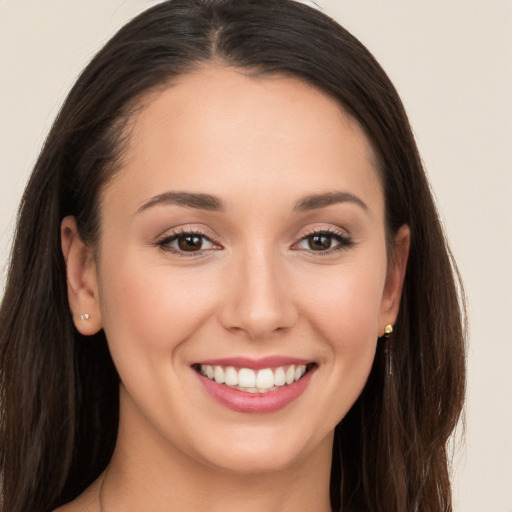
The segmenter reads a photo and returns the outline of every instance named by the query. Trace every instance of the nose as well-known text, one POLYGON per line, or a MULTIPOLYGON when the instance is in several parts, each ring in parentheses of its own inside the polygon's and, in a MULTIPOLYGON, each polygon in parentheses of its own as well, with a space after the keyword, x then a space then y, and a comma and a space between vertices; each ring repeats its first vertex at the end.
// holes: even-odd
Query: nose
POLYGON ((243 333, 250 339, 264 339, 280 331, 285 331, 297 323, 298 313, 284 269, 278 257, 270 251, 261 250, 256 253, 240 255, 237 263, 230 267, 230 274, 227 278, 225 300, 222 305, 220 313, 220 323, 227 329, 233 332, 243 333))

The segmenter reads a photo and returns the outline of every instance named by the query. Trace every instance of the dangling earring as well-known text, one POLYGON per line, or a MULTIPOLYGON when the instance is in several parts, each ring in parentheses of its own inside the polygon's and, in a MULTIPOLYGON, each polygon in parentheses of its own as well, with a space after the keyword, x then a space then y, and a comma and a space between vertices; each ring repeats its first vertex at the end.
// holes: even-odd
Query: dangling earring
POLYGON ((87 313, 83 313, 85 314, 80 314, 80 319, 84 321, 84 320, 88 320, 90 317, 91 316, 87 313))
POLYGON ((385 367, 386 367, 385 371, 388 376, 393 376, 392 351, 392 344, 390 338, 393 332, 393 328, 392 324, 389 324, 385 327, 383 337, 386 345, 384 350, 385 354, 385 367))

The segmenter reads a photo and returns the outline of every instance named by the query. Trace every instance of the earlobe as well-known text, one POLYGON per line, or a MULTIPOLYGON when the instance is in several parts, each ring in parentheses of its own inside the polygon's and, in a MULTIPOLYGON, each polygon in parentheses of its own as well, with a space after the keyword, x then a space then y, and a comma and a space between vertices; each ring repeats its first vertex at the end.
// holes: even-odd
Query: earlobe
POLYGON ((410 229, 408 225, 403 225, 397 232, 394 239, 394 244, 389 263, 387 275, 381 306, 379 322, 379 336, 384 335, 386 326, 395 324, 398 313, 409 253, 410 245, 410 229))
POLYGON ((74 322, 77 329, 81 334, 88 335, 96 334, 102 327, 99 299, 96 266, 93 250, 82 241, 79 235, 75 219, 72 215, 64 218, 61 224, 61 246, 65 262, 66 268, 68 298, 74 322))

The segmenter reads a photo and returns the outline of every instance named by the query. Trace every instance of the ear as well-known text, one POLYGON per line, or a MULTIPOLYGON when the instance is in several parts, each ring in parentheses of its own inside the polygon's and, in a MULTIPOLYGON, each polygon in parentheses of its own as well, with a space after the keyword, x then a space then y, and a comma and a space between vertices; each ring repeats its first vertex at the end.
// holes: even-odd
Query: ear
POLYGON ((384 335, 385 327, 389 324, 394 325, 397 318, 405 275, 410 246, 410 229, 408 225, 403 225, 397 232, 394 239, 394 245, 390 257, 385 285, 381 304, 378 327, 380 336, 384 335))
POLYGON ((64 218, 61 224, 61 245, 66 267, 68 298, 74 322, 77 329, 83 335, 94 335, 101 329, 102 325, 99 301, 97 273, 93 251, 79 237, 76 220, 72 215, 64 218))

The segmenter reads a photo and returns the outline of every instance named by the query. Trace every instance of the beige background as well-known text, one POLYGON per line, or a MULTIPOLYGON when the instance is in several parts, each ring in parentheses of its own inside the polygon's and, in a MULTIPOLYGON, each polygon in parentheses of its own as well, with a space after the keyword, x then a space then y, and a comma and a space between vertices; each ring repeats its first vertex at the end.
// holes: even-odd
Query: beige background
MULTIPOLYGON (((457 512, 512 512, 512 124, 512 2, 508 0, 385 0, 319 0, 318 4, 361 39, 377 57, 396 85, 406 105, 438 202, 439 208, 467 287, 471 327, 466 442, 456 457, 453 472, 457 512)), ((156 1, 130 0, 0 0, 0 269, 0 289, 4 287, 6 266, 16 209, 24 184, 51 123, 66 93, 81 69, 104 41, 130 17, 156 1)))

